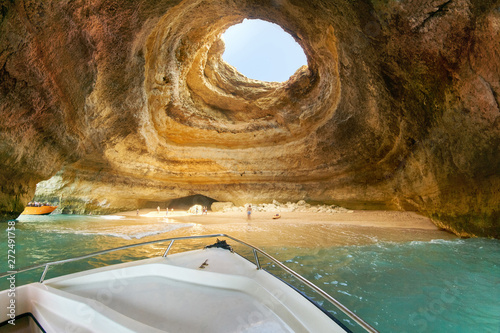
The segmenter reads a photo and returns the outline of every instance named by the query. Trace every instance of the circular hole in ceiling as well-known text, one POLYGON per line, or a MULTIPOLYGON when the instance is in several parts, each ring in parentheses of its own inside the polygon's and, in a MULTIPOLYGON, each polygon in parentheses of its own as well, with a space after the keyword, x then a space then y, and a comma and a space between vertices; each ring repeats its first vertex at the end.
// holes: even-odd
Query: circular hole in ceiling
POLYGON ((226 30, 222 36, 225 44, 225 50, 223 56, 223 60, 234 67, 242 74, 251 79, 272 82, 283 82, 288 80, 297 70, 303 66, 307 66, 307 59, 301 46, 295 41, 291 35, 286 32, 278 25, 265 21, 256 19, 252 20, 245 19, 242 23, 231 26, 226 30))

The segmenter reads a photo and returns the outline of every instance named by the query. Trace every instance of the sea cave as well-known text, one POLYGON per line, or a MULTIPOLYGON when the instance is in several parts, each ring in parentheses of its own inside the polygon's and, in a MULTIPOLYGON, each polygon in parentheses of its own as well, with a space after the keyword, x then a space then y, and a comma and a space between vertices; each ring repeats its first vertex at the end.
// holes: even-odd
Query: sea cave
POLYGON ((235 204, 298 201, 337 205, 351 209, 415 211, 431 218, 436 225, 460 236, 500 237, 500 8, 497 0, 408 1, 362 0, 358 1, 246 0, 51 1, 21 0, 0 3, 0 217, 3 222, 17 217, 36 193, 39 200, 55 201, 69 212, 101 214, 143 208, 154 203, 198 196, 235 204), (225 48, 221 35, 230 27, 247 19, 260 19, 280 26, 302 47, 308 63, 300 68, 286 82, 267 82, 247 78, 221 58, 225 48))

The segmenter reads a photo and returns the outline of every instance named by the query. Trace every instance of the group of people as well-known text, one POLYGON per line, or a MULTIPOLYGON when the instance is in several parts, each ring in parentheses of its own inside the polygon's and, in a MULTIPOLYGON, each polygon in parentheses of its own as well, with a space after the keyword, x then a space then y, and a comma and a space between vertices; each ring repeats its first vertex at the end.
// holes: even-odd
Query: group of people
POLYGON ((35 207, 50 206, 50 204, 48 203, 35 202, 37 201, 33 202, 30 202, 26 205, 29 207, 35 207))
MULTIPOLYGON (((199 207, 197 204, 194 209, 194 212, 197 216, 200 212, 203 215, 207 215, 208 213, 208 207, 206 206, 199 207)), ((159 206, 158 205, 157 210, 159 215, 161 210, 159 206)), ((169 209, 167 206, 166 210, 166 214, 167 216, 169 212, 169 209)), ((174 211, 173 207, 170 211, 172 212, 174 211)), ((193 210, 193 206, 192 208, 189 210, 193 210)))
MULTIPOLYGON (((165 215, 169 216, 168 215, 169 211, 173 213, 174 209, 173 208, 169 210, 169 209, 167 206, 165 213, 165 215)), ((161 209, 159 205, 157 208, 158 215, 160 215, 161 211, 161 209)))
POLYGON ((204 206, 194 205, 196 206, 191 207, 189 211, 192 214, 198 215, 200 213, 202 215, 207 215, 208 213, 208 207, 204 206))

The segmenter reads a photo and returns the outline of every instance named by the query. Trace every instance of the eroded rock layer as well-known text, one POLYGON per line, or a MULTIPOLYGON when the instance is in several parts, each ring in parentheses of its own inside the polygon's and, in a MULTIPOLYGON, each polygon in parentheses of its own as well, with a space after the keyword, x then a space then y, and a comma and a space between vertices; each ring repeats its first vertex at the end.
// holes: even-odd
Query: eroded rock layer
POLYGON ((500 236, 500 161, 498 149, 500 138, 500 4, 496 1, 367 1, 232 0, 138 1, 21 1, 0 4, 0 165, 0 210, 8 217, 16 215, 33 196, 37 182, 57 175, 39 186, 38 199, 57 200, 66 211, 102 213, 139 208, 150 202, 161 202, 197 194, 233 203, 307 200, 356 208, 413 209, 431 216, 438 225, 462 235, 500 236), (266 20, 281 25, 302 47, 309 62, 286 82, 262 82, 246 78, 221 59, 224 47, 222 32, 246 18, 266 20))

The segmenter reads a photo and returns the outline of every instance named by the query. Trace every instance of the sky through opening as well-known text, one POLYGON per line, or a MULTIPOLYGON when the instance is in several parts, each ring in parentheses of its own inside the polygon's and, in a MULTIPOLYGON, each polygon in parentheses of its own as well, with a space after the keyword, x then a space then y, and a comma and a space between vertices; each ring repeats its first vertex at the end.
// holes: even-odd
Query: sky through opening
POLYGON ((225 43, 225 51, 223 55, 223 60, 229 64, 237 68, 238 71, 249 78, 264 81, 275 82, 282 82, 288 80, 290 76, 294 74, 298 68, 307 64, 307 59, 300 45, 287 33, 278 25, 261 20, 249 20, 245 19, 242 23, 229 27, 222 36, 225 43))

